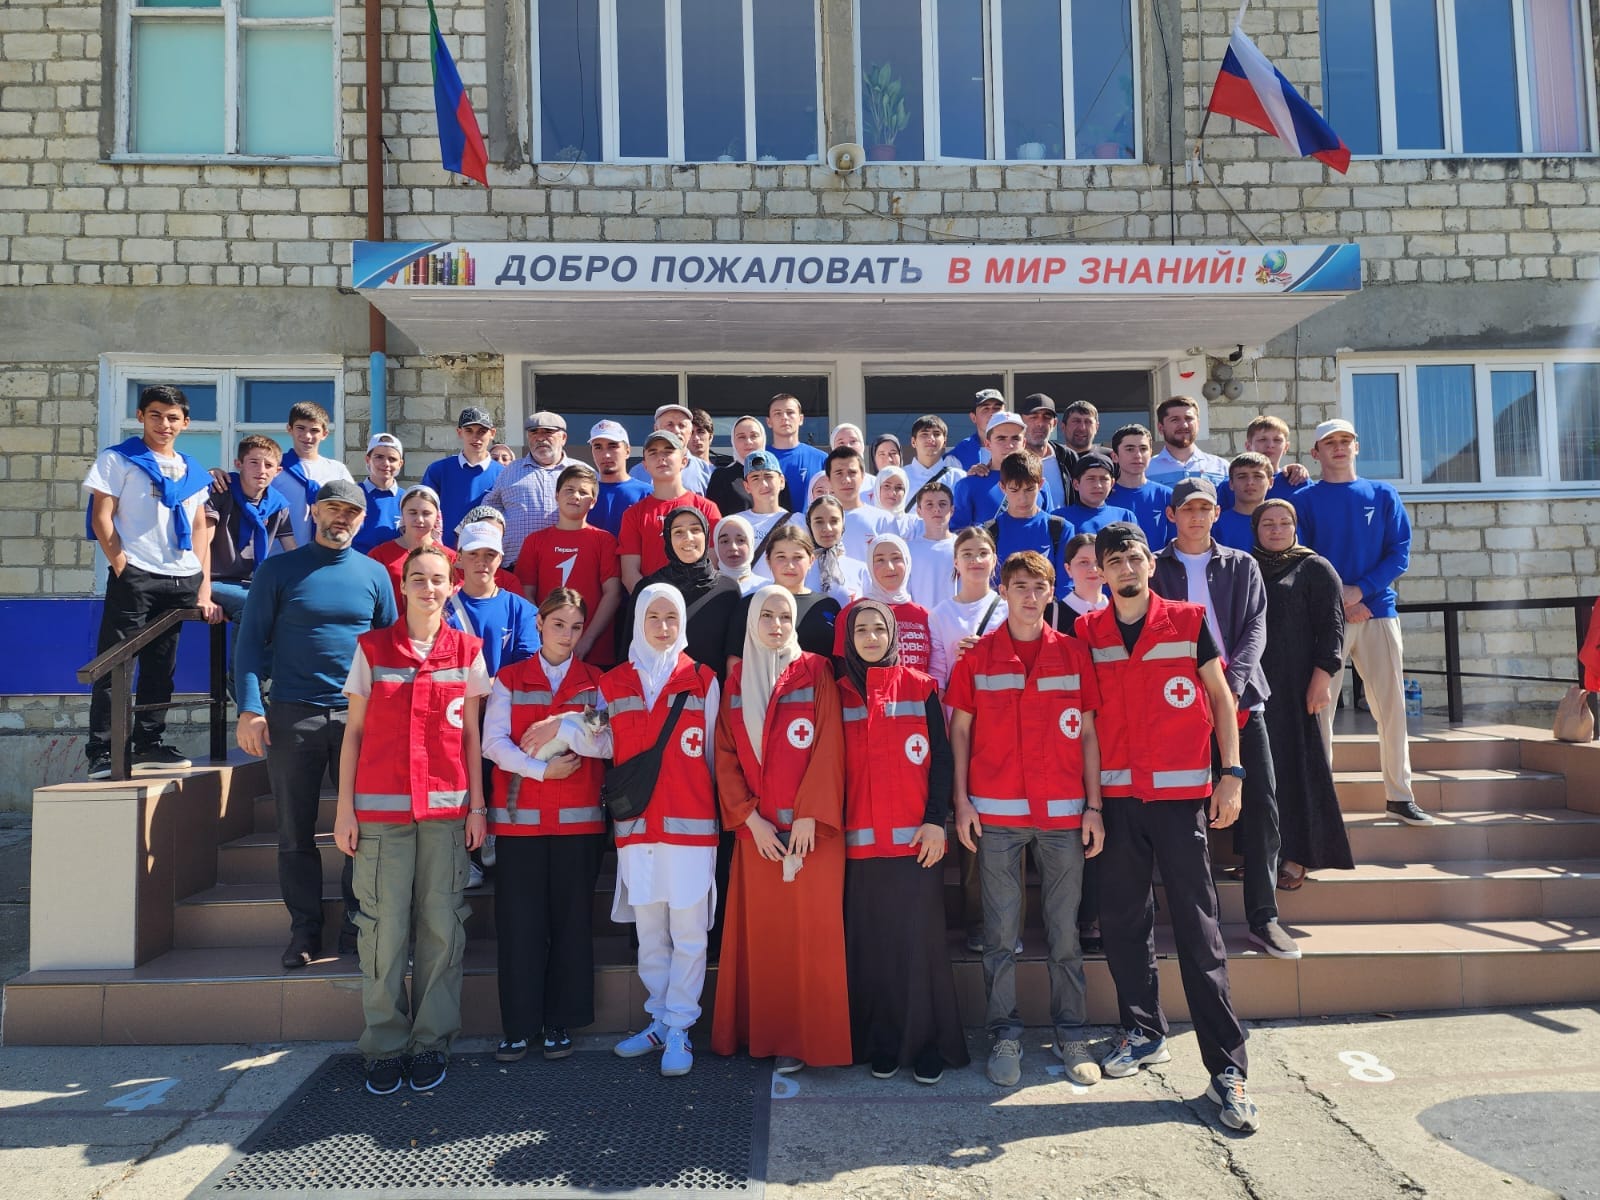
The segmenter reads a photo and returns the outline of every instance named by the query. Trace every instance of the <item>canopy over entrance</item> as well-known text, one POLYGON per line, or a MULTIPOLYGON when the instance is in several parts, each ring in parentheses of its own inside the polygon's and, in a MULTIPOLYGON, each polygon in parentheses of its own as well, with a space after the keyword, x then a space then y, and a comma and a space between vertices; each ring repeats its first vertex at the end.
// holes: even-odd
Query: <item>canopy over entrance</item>
POLYGON ((351 256, 354 286, 425 353, 603 354, 948 352, 1167 355, 1189 349, 1262 344, 1360 287, 1360 250, 1355 244, 1271 248, 1126 246, 525 243, 356 243, 351 256))

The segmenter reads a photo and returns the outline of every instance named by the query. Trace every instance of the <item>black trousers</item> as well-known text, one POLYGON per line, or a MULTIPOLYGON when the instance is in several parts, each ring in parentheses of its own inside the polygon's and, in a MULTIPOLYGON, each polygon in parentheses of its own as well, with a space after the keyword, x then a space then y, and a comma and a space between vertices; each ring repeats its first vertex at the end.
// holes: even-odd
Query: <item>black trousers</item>
MULTIPOLYGON (((323 925, 321 856, 315 842, 317 818, 325 776, 337 783, 347 709, 290 702, 275 702, 268 704, 268 774, 276 806, 278 837, 278 872, 280 888, 291 919, 291 935, 319 942, 323 925)), ((345 856, 340 885, 346 910, 345 927, 352 928, 351 916, 359 910, 352 884, 353 859, 345 856)))
POLYGON ((1108 797, 1104 801, 1106 848, 1099 857, 1100 923, 1107 962, 1116 987, 1121 1025, 1156 1039, 1167 1036, 1168 1024, 1160 1005, 1154 938, 1153 867, 1159 866, 1176 944, 1181 976, 1203 1062, 1213 1077, 1231 1065, 1247 1074, 1244 1033, 1232 1009, 1226 957, 1218 922, 1218 903, 1212 878, 1207 837, 1208 800, 1144 802, 1136 798, 1108 797))
MULTIPOLYGON (((1241 811, 1234 833, 1234 847, 1242 857, 1245 908, 1248 924, 1257 927, 1277 918, 1276 886, 1281 844, 1275 782, 1275 772, 1263 714, 1251 711, 1239 735, 1240 763, 1246 773, 1241 790, 1241 811)), ((1213 740, 1214 765, 1220 768, 1219 752, 1213 740)))
MULTIPOLYGON (((108 570, 97 648, 97 655, 124 641, 168 610, 195 607, 201 575, 167 576, 147 572, 128 564, 120 577, 108 570)), ((149 643, 137 657, 136 705, 166 704, 172 697, 181 624, 149 643)), ((87 756, 90 761, 111 751, 111 677, 108 673, 94 683, 91 694, 87 756)), ((160 743, 166 730, 166 710, 136 712, 130 735, 131 747, 142 750, 160 743)))
POLYGON ((594 1022, 593 908, 597 876, 606 841, 604 833, 557 836, 497 836, 496 843, 495 908, 499 997, 503 1032, 506 1040, 535 1039, 545 1027, 581 1028, 594 1022))

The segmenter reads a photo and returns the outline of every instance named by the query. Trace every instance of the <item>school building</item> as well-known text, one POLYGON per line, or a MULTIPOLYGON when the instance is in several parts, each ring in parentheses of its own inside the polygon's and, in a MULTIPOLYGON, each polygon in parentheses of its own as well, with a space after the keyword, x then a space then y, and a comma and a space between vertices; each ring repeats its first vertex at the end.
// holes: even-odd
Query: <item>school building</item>
MULTIPOLYGON (((438 0, 438 20, 489 146, 488 189, 440 169, 427 6, 417 0, 10 0, 0 11, 0 589, 14 644, 0 675, 0 807, 26 807, 33 786, 80 777, 88 698, 73 673, 92 656, 103 567, 83 533, 81 480, 96 447, 125 436, 141 384, 180 382, 195 405, 188 452, 226 466, 242 433, 282 434, 288 404, 310 397, 335 414, 335 444, 357 475, 368 431, 387 426, 410 450, 405 479, 455 447, 454 413, 472 403, 496 413, 513 444, 536 407, 562 411, 580 444, 591 421, 616 415, 639 437, 658 403, 680 399, 729 423, 780 390, 802 397, 815 443, 839 420, 902 433, 920 412, 942 412, 960 437, 978 387, 1097 403, 1104 436, 1173 393, 1206 394, 1202 446, 1230 455, 1258 412, 1287 419, 1302 462, 1315 424, 1342 414, 1361 430, 1361 472, 1399 486, 1416 528, 1403 602, 1552 598, 1594 592, 1600 536, 1600 168, 1596 158, 1596 0, 1258 0, 1243 29, 1342 136, 1356 156, 1343 176, 1234 121, 1213 117, 1192 154, 1235 9, 1157 0, 438 0)), ((1465 613, 1459 649, 1469 672, 1572 678, 1571 610, 1465 613)), ((1554 704, 1556 688, 1500 679, 1468 679, 1466 702, 1481 717, 1554 704)), ((1437 669, 1446 651, 1438 615, 1406 617, 1408 660, 1437 669)), ((1443 707, 1443 682, 1423 676, 1428 707, 1443 707)))

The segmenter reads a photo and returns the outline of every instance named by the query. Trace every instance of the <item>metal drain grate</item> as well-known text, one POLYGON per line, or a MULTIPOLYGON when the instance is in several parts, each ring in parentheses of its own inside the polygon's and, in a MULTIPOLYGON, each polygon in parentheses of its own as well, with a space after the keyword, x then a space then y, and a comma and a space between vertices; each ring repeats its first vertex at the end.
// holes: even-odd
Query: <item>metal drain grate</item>
POLYGON ((360 1056, 333 1056, 245 1142, 241 1150, 192 1193, 192 1198, 244 1198, 304 1193, 323 1197, 451 1199, 473 1196, 553 1198, 617 1195, 761 1199, 764 1185, 771 1064, 699 1054, 691 1076, 663 1079, 654 1056, 627 1061, 605 1052, 582 1052, 557 1063, 535 1058, 503 1067, 486 1054, 453 1056, 446 1083, 433 1095, 401 1091, 385 1098, 366 1094, 360 1056))

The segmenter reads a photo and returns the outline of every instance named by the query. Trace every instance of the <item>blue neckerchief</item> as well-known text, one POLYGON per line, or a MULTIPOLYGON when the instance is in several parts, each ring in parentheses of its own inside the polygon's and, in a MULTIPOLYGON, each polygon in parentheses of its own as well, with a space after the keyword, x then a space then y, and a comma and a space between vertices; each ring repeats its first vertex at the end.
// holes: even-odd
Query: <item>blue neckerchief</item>
POLYGON ((248 534, 253 553, 254 561, 257 567, 263 562, 270 549, 267 524, 273 516, 288 509, 288 502, 268 485, 260 499, 252 502, 242 491, 238 472, 229 473, 229 485, 235 508, 240 516, 241 534, 248 534))
POLYGON ((305 491, 307 507, 316 504, 320 484, 309 477, 296 451, 292 448, 283 455, 281 462, 282 471, 297 481, 305 491))
MULTIPOLYGON (((131 437, 110 449, 141 470, 157 488, 159 501, 173 512, 173 532, 178 550, 187 551, 193 550, 191 521, 183 502, 210 486, 211 476, 193 457, 181 452, 175 452, 184 463, 185 473, 181 479, 172 479, 163 474, 154 454, 140 437, 131 437)), ((92 525, 92 496, 86 508, 86 539, 96 541, 92 525)))

